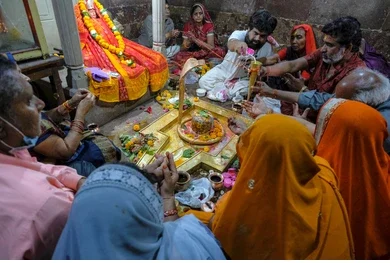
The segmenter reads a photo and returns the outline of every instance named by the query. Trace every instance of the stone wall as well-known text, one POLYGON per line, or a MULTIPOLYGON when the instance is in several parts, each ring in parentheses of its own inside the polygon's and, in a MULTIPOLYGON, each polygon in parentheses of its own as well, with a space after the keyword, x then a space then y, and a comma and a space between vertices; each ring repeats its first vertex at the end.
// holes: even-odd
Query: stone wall
MULTIPOLYGON (((281 43, 286 45, 289 41, 289 32, 294 25, 302 23, 308 23, 312 25, 315 31, 318 45, 322 44, 321 34, 320 30, 323 25, 338 17, 342 16, 351 15, 355 17, 361 22, 363 31, 363 37, 390 61, 390 0, 373 0, 369 1, 355 0, 242 0, 168 0, 171 7, 171 17, 175 23, 176 27, 180 29, 189 18, 189 8, 196 2, 201 2, 207 7, 215 24, 216 31, 222 41, 226 40, 233 30, 240 29, 246 29, 249 17, 253 12, 259 8, 263 7, 267 9, 278 18, 278 25, 273 35, 281 43)), ((143 20, 151 11, 151 0, 100 0, 124 26, 127 38, 136 38, 143 20)))

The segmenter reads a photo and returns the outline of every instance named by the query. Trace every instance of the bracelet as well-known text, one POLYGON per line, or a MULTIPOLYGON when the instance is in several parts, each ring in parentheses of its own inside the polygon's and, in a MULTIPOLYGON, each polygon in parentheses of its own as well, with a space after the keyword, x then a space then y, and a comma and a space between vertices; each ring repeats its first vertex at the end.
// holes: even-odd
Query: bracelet
POLYGON ((169 217, 175 215, 179 214, 178 213, 177 209, 173 209, 165 211, 164 212, 164 217, 169 217))
POLYGON ((298 92, 301 93, 308 89, 308 87, 307 86, 303 86, 301 90, 298 92))
POLYGON ((74 126, 82 130, 84 130, 84 124, 82 123, 80 123, 72 121, 71 126, 71 127, 74 126))
POLYGON ((273 109, 271 108, 267 108, 266 114, 270 114, 274 113, 273 109))
POLYGON ((74 126, 71 126, 70 130, 71 130, 78 133, 78 134, 83 135, 83 131, 78 128, 74 126))
POLYGON ((83 134, 84 128, 84 122, 83 122, 79 120, 75 120, 71 122, 71 124, 70 129, 80 134, 81 135, 83 134))
POLYGON ((61 105, 64 106, 65 109, 69 112, 75 109, 73 108, 69 105, 68 99, 67 101, 66 101, 61 105))

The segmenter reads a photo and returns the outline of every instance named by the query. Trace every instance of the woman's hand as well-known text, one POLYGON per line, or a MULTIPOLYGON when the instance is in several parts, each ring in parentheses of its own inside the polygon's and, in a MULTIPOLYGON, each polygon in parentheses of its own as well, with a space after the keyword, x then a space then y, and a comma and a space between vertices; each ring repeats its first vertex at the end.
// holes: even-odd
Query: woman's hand
POLYGON ((294 103, 293 106, 293 115, 291 116, 295 116, 294 117, 302 119, 307 120, 307 116, 309 112, 310 108, 306 108, 302 114, 299 113, 299 105, 296 103, 294 103))
POLYGON ((296 78, 292 75, 293 74, 287 73, 283 75, 283 79, 285 80, 285 83, 288 87, 290 91, 294 91, 299 92, 304 86, 304 81, 305 80, 296 78))
POLYGON ((163 171, 162 167, 165 159, 164 155, 158 154, 157 155, 156 153, 154 162, 145 166, 143 169, 148 175, 152 177, 153 178, 148 178, 149 181, 153 183, 153 182, 162 183, 160 182, 164 179, 163 176, 163 171))
POLYGON ((256 86, 253 86, 252 89, 252 93, 256 93, 257 94, 268 96, 272 94, 273 94, 273 89, 266 84, 266 83, 261 81, 257 81, 256 86))
POLYGON ((177 170, 172 153, 167 152, 165 160, 162 167, 164 179, 160 185, 160 193, 163 198, 169 198, 174 196, 174 191, 176 182, 178 181, 179 177, 177 170))
POLYGON ((255 102, 245 101, 243 103, 243 107, 247 112, 249 116, 255 119, 258 116, 262 114, 266 114, 269 109, 268 108, 265 103, 260 96, 256 95, 258 102, 254 103, 255 102))
POLYGON ((68 101, 69 104, 72 108, 76 108, 83 99, 90 93, 87 89, 78 89, 72 98, 68 101))
POLYGON ((231 131, 237 135, 241 135, 247 129, 247 125, 242 121, 234 117, 230 117, 228 120, 228 126, 231 131))
POLYGON ((86 97, 83 99, 82 99, 77 108, 76 116, 77 115, 82 115, 77 117, 85 117, 85 116, 90 110, 94 105, 95 103, 95 97, 92 93, 88 93, 86 97))
POLYGON ((171 37, 176 38, 180 35, 180 31, 176 29, 175 29, 171 31, 171 37))

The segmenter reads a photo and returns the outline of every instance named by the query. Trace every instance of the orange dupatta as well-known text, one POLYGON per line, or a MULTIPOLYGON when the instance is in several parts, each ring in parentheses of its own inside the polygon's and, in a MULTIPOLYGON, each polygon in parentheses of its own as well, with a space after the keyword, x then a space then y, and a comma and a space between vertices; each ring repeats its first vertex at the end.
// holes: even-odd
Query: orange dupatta
MULTIPOLYGON (((307 24, 302 24, 294 26, 291 32, 291 36, 297 29, 302 28, 305 32, 305 41, 306 39, 305 45, 305 49, 306 55, 310 55, 312 53, 317 49, 315 37, 314 33, 311 26, 307 24)), ((303 70, 302 73, 302 77, 306 80, 308 80, 310 77, 310 73, 305 70, 303 70)))
POLYGON ((228 196, 220 205, 216 212, 212 226, 212 230, 221 243, 224 249, 232 259, 353 259, 353 246, 347 217, 343 202, 336 187, 335 177, 332 170, 324 159, 312 156, 316 146, 314 138, 306 128, 295 120, 282 115, 268 115, 259 119, 241 136, 237 146, 237 152, 240 160, 241 166, 235 185, 228 196))
POLYGON ((390 194, 389 157, 382 147, 387 134, 386 122, 378 111, 362 103, 354 101, 348 101, 341 99, 331 99, 321 109, 318 117, 315 135, 318 145, 318 155, 328 160, 338 176, 340 191, 345 201, 351 224, 357 259, 390 259, 390 194))

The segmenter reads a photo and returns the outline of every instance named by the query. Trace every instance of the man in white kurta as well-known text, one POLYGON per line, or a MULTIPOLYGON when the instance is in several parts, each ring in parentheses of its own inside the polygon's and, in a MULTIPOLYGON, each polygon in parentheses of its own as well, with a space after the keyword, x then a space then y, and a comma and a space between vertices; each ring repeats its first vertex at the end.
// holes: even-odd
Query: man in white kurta
POLYGON ((216 66, 199 79, 199 87, 208 90, 208 98, 223 102, 234 97, 238 93, 241 95, 246 95, 248 91, 249 78, 248 77, 248 72, 245 68, 246 62, 251 57, 245 56, 247 48, 254 49, 256 58, 265 57, 269 56, 273 54, 272 47, 267 41, 267 37, 271 34, 276 27, 278 21, 266 10, 262 9, 255 12, 251 17, 249 23, 249 29, 241 31, 239 30, 233 32, 229 38, 228 43, 228 51, 222 63, 216 66))

